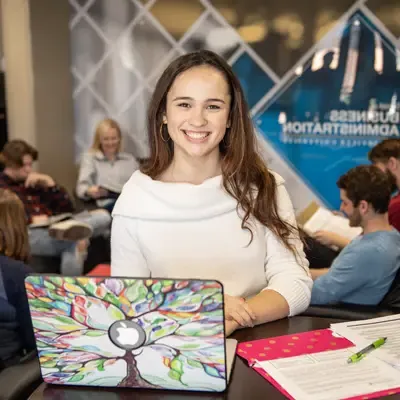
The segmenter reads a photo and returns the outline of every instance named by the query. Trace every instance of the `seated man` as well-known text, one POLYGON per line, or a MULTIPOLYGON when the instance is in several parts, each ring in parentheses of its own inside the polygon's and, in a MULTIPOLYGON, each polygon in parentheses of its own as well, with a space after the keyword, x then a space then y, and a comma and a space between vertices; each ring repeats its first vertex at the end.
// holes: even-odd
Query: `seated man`
POLYGON ((311 304, 329 304, 341 302, 370 305, 377 305, 388 291, 400 266, 400 233, 389 225, 387 213, 391 194, 391 186, 387 174, 370 165, 353 168, 339 179, 337 183, 340 190, 341 204, 341 209, 349 218, 350 226, 358 226, 363 228, 363 234, 353 240, 342 250, 329 269, 310 269, 314 281, 311 304))
POLYGON ((29 229, 29 238, 32 255, 43 256, 61 256, 61 274, 66 275, 77 275, 82 274, 88 246, 88 238, 92 235, 106 235, 110 229, 111 218, 108 212, 104 210, 98 210, 78 214, 65 221, 45 227, 33 227, 32 224, 41 225, 46 225, 50 218, 65 213, 72 213, 74 209, 68 193, 49 176, 32 171, 33 162, 37 160, 39 154, 32 146, 21 140, 12 140, 5 145, 0 157, 0 161, 4 164, 5 168, 0 175, 0 188, 9 189, 18 195, 24 205, 27 218, 27 223, 32 225, 29 229))
MULTIPOLYGON (((400 194, 398 192, 400 188, 400 139, 392 138, 381 141, 373 148, 372 148, 368 155, 369 160, 376 166, 388 174, 391 186, 392 193, 396 193, 390 200, 388 211, 389 223, 400 232, 400 194)), ((319 231, 312 237, 322 245, 329 247, 334 246, 341 250, 351 242, 346 238, 332 232, 324 231, 319 231)))

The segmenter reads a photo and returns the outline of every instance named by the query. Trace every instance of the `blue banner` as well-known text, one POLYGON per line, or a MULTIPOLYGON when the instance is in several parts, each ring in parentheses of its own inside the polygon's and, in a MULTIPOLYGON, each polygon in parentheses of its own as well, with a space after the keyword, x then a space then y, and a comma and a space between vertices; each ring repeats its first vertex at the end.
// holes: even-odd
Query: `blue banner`
POLYGON ((278 153, 297 173, 328 207, 338 208, 340 202, 336 182, 341 175, 359 163, 368 163, 367 154, 371 147, 384 138, 400 136, 400 109, 398 100, 400 95, 400 52, 388 35, 368 18, 362 11, 357 11, 328 38, 309 58, 304 64, 296 67, 292 72, 288 79, 282 81, 254 118, 260 132, 278 153))

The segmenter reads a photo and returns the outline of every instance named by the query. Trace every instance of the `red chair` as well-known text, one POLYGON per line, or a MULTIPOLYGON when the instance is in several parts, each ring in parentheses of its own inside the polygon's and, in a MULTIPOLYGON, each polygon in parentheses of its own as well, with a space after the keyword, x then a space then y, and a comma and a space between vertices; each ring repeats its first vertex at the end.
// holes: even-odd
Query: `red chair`
POLYGON ((90 276, 110 276, 110 270, 111 268, 109 264, 99 264, 90 271, 87 275, 90 276))

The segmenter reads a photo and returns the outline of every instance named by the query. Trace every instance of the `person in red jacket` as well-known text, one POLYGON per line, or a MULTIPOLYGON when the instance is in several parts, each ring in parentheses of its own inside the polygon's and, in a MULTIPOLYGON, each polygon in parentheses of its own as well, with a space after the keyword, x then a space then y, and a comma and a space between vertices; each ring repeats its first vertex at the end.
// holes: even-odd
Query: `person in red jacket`
POLYGON ((400 139, 390 138, 392 139, 386 139, 377 144, 374 148, 372 148, 368 155, 369 160, 376 166, 383 171, 387 172, 392 184, 392 189, 395 194, 392 198, 390 202, 388 211, 390 224, 400 232, 400 196, 399 192, 400 186, 400 139))

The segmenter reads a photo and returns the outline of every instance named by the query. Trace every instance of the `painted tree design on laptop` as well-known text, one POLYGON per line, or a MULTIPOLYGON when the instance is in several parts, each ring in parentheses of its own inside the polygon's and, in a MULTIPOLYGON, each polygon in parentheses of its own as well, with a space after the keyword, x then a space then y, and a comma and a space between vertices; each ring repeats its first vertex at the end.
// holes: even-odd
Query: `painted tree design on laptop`
POLYGON ((96 278, 70 278, 31 276, 25 281, 42 370, 43 378, 49 383, 107 386, 120 386, 199 390, 223 390, 225 386, 225 365, 222 299, 222 288, 217 282, 148 280, 96 278), (118 347, 109 339, 108 328, 114 321, 131 320, 140 325, 147 335, 142 347, 129 351, 118 347))

